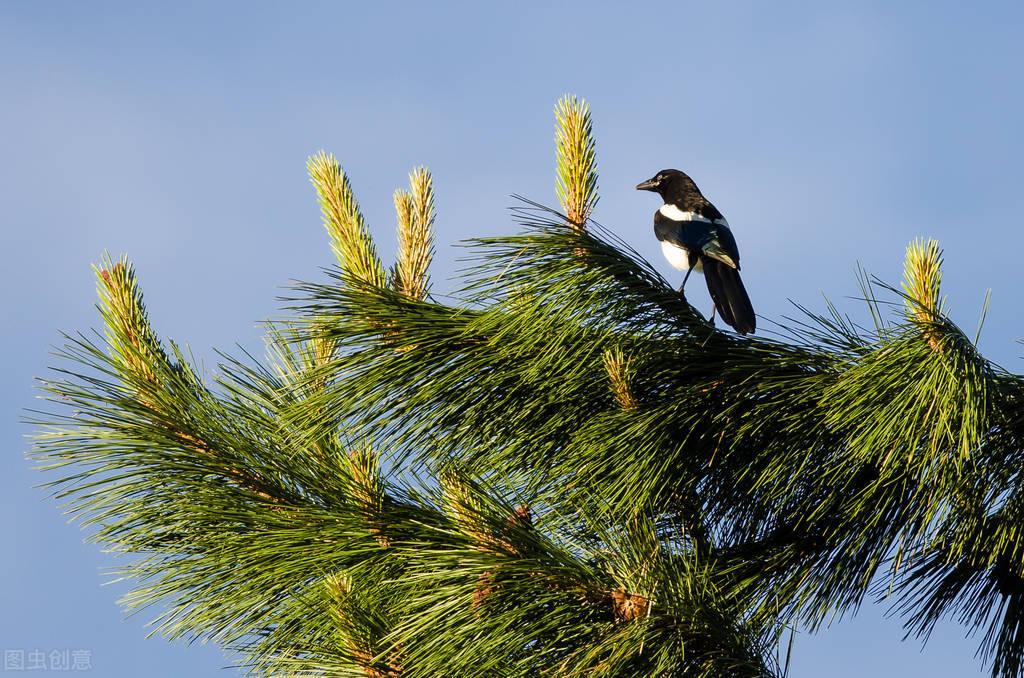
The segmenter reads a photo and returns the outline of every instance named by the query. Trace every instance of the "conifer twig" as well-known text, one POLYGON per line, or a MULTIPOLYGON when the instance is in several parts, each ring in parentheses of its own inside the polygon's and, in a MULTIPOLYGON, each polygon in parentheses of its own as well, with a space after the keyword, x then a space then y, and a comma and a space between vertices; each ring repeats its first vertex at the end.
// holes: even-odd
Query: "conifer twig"
MULTIPOLYGON (((162 424, 170 426, 174 438, 183 446, 203 455, 213 455, 214 451, 201 435, 180 425, 180 418, 164 412, 158 390, 168 388, 167 379, 174 375, 188 374, 186 370, 172 364, 150 324, 141 291, 132 264, 124 257, 115 264, 107 257, 97 270, 101 314, 107 329, 107 340, 125 382, 133 387, 139 400, 162 424)), ((276 503, 281 501, 267 492, 258 478, 243 470, 232 468, 227 471, 227 475, 262 499, 276 503)))
POLYGON ((352 492, 353 498, 362 511, 369 526, 370 531, 382 549, 390 548, 390 539, 385 531, 386 522, 383 513, 387 494, 380 475, 378 456, 367 444, 350 451, 348 459, 352 482, 352 492))
POLYGON ((944 301, 940 296, 940 287, 942 275, 942 252, 936 239, 916 239, 908 245, 905 259, 903 288, 908 296, 907 303, 909 315, 922 327, 929 345, 936 351, 941 350, 941 337, 935 326, 936 319, 941 315, 944 309, 944 301))
MULTIPOLYGON (((157 386, 157 379, 153 366, 158 361, 163 361, 167 359, 149 323, 144 303, 132 265, 124 258, 115 263, 106 257, 101 266, 95 269, 97 273, 101 315, 107 328, 107 343, 116 354, 126 376, 137 378, 148 385, 157 386)), ((146 394, 140 394, 141 398, 147 398, 146 394)))
POLYGON ((431 174, 425 167, 418 167, 409 174, 411 191, 395 191, 394 199, 398 220, 398 248, 395 271, 396 290, 416 300, 424 300, 429 292, 429 266, 433 257, 434 245, 433 225, 435 217, 434 198, 431 174))
POLYGON ((349 179, 333 155, 321 151, 310 158, 307 165, 310 178, 317 192, 322 212, 324 225, 330 237, 332 247, 340 267, 356 279, 382 287, 386 285, 386 274, 378 255, 367 225, 356 200, 349 179))
POLYGON ((605 351, 603 355, 604 366, 609 378, 609 384, 616 401, 622 409, 628 410, 635 408, 637 404, 631 388, 631 382, 634 372, 632 362, 618 346, 605 351))
POLYGON ((585 101, 572 95, 565 95, 558 102, 555 109, 556 119, 557 194, 563 210, 573 228, 583 230, 598 200, 597 183, 596 145, 593 136, 589 106, 585 101))

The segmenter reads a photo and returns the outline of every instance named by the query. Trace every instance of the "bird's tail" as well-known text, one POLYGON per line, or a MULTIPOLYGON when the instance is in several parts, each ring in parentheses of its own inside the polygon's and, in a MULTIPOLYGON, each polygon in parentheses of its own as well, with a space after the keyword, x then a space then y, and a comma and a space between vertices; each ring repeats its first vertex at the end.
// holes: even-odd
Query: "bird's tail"
POLYGON ((704 273, 709 291, 716 308, 723 320, 740 334, 754 333, 756 326, 755 313, 738 271, 722 262, 709 258, 704 261, 704 273))

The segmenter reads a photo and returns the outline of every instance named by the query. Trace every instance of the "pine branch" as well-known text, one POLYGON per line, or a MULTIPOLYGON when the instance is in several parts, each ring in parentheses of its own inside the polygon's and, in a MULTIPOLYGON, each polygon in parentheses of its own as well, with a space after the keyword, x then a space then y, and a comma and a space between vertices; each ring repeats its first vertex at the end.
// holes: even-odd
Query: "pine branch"
POLYGON ((556 121, 557 177, 556 192, 569 224, 578 229, 584 228, 598 200, 597 187, 596 145, 594 141, 589 107, 585 101, 572 95, 565 95, 558 102, 555 109, 556 121))
POLYGON ((425 299, 429 291, 429 266, 433 256, 433 225, 435 217, 432 178, 427 168, 416 168, 410 175, 410 191, 396 191, 394 198, 398 221, 398 251, 395 272, 396 290, 414 299, 425 299))
POLYGON ((93 267, 97 274, 101 314, 107 329, 107 339, 112 351, 116 354, 121 372, 127 379, 149 387, 158 387, 153 365, 167 362, 167 358, 151 328, 133 268, 125 257, 116 263, 105 257, 100 267, 93 267))
MULTIPOLYGON (((358 377, 339 385, 351 399, 346 408, 373 401, 376 422, 404 422, 401 428, 388 427, 387 441, 408 449, 428 446, 471 465, 521 480, 532 468, 545 467, 552 492, 562 497, 595 492, 630 514, 639 506, 666 506, 665 497, 702 488, 689 504, 706 507, 719 548, 737 553, 762 551, 744 544, 765 537, 751 526, 782 525, 791 537, 766 543, 772 575, 743 575, 737 585, 755 606, 771 603, 774 617, 801 612, 811 625, 858 605, 895 547, 912 563, 934 529, 942 529, 943 507, 962 487, 979 481, 961 461, 979 447, 989 405, 984 394, 997 387, 994 374, 944 317, 938 321, 946 350, 936 355, 913 328, 887 328, 880 336, 862 336, 829 319, 811 316, 796 345, 725 336, 688 321, 684 304, 658 300, 663 282, 640 283, 639 270, 594 236, 563 233, 554 219, 528 235, 481 243, 491 251, 467 288, 479 312, 447 308, 416 307, 357 291, 335 309, 325 305, 327 290, 306 288, 317 299, 316 311, 341 328, 373 327, 375 318, 411 318, 395 324, 404 344, 423 347, 397 360, 375 351, 371 334, 347 335, 351 363, 362 366, 358 377), (631 378, 623 383, 621 368, 605 356, 629 350, 631 378), (610 382, 623 386, 642 407, 625 409, 610 382), (587 265, 574 255, 583 248, 587 265)), ((473 586, 494 590, 493 574, 473 586)))
POLYGON ((395 588, 386 582, 375 582, 376 590, 366 590, 368 581, 354 582, 351 576, 344 574, 328 576, 325 582, 334 602, 334 619, 344 650, 351 662, 359 668, 362 674, 370 678, 397 678, 402 675, 402 662, 397 648, 391 647, 385 638, 391 629, 390 619, 383 619, 379 598, 382 589, 395 588))
POLYGON ((524 506, 513 507, 462 476, 447 475, 441 495, 456 531, 430 550, 421 548, 411 554, 406 578, 413 582, 410 616, 397 628, 393 639, 409 650, 407 675, 550 675, 567 676, 664 675, 674 672, 697 675, 775 676, 764 660, 762 631, 745 625, 707 587, 708 570, 689 567, 659 545, 650 525, 638 520, 626 534, 615 531, 605 514, 599 520, 600 541, 588 547, 559 535, 568 525, 552 513, 535 516, 524 506))
POLYGON ((905 262, 903 288, 907 294, 907 309, 911 319, 915 320, 922 327, 928 342, 933 350, 941 351, 940 335, 930 328, 943 313, 944 301, 940 296, 942 253, 937 240, 917 239, 908 245, 905 262))
MULTIPOLYGON (((132 265, 125 258, 115 264, 106 258, 101 267, 96 268, 99 282, 100 309, 106 328, 107 342, 114 362, 122 378, 132 389, 151 417, 167 428, 167 432, 176 443, 201 455, 212 456, 216 454, 207 440, 176 413, 168 409, 178 390, 183 388, 201 394, 202 388, 198 379, 183 361, 173 364, 161 346, 149 323, 143 298, 132 265)), ((280 501, 266 491, 266 482, 242 468, 231 468, 226 472, 230 477, 264 500, 280 501)))
POLYGON ((321 152, 308 159, 308 173, 317 192, 323 216, 324 225, 328 232, 333 250, 340 266, 354 278, 379 286, 386 286, 386 275, 365 221, 357 203, 349 180, 333 155, 321 152))
POLYGON ((608 374, 610 388, 618 404, 624 409, 634 409, 637 404, 631 389, 630 384, 633 374, 632 363, 619 348, 613 348, 605 351, 603 355, 604 366, 608 374))

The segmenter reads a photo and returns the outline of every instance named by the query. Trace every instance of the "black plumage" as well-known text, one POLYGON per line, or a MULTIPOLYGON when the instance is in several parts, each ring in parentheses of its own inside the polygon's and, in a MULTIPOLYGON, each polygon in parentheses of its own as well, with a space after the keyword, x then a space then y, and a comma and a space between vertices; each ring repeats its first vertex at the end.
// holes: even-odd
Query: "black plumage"
POLYGON ((724 216, 702 193, 690 177, 679 170, 667 169, 660 172, 651 179, 638 185, 636 189, 657 192, 663 197, 664 205, 655 213, 654 230, 666 256, 672 265, 681 270, 687 270, 683 286, 693 270, 704 273, 708 289, 718 313, 725 322, 741 334, 753 333, 756 328, 756 317, 748 295, 739 274, 740 260, 738 246, 724 216))

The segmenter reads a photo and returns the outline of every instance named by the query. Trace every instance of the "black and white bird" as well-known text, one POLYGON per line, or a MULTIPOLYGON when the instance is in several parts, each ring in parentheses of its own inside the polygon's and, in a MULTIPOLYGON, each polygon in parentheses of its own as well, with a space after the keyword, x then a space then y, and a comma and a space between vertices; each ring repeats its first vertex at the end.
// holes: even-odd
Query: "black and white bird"
POLYGON ((724 321, 741 334, 754 333, 756 326, 755 314, 739 274, 740 260, 737 244, 724 216, 701 192, 693 180, 684 172, 674 169, 666 169, 659 172, 652 178, 637 185, 636 189, 657 192, 665 202, 654 215, 654 230, 666 258, 674 268, 687 271, 680 290, 681 293, 690 274, 695 270, 704 274, 715 308, 724 321))

